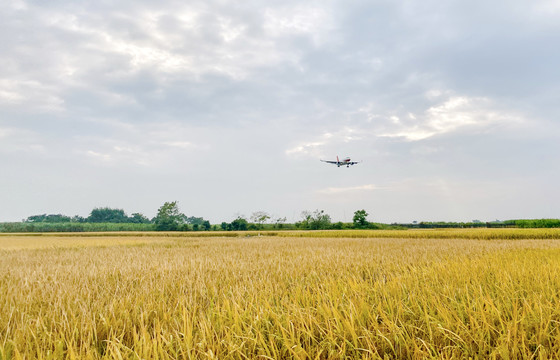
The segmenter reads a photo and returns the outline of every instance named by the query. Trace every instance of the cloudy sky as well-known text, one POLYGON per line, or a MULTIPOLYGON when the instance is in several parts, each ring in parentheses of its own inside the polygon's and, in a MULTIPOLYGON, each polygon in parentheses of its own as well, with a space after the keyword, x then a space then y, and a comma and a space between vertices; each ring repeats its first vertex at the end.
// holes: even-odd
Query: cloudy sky
POLYGON ((303 210, 324 209, 336 221, 351 221, 354 210, 367 209, 371 221, 389 222, 428 221, 457 221, 560 217, 560 0, 458 1, 352 1, 268 1, 190 0, 135 1, 0 0, 0 221, 18 221, 33 214, 58 213, 87 216, 94 207, 110 206, 153 217, 164 202, 178 200, 182 212, 220 223, 261 210, 296 222, 303 210), (364 162, 351 168, 339 168, 318 161, 340 155, 364 162))

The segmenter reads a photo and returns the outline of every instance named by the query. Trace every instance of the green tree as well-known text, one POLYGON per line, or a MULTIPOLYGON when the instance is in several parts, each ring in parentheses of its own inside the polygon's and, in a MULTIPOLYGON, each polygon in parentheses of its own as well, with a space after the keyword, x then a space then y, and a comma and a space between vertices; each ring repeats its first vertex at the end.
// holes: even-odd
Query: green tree
POLYGON ((24 221, 27 222, 36 223, 41 222, 50 223, 54 223, 71 222, 71 217, 60 214, 43 214, 41 215, 36 215, 30 216, 24 221))
POLYGON ((86 220, 87 222, 96 223, 124 223, 128 222, 128 218, 125 213, 123 209, 114 209, 107 207, 101 208, 94 208, 86 220))
POLYGON ((150 219, 147 218, 147 217, 140 213, 134 213, 128 218, 128 222, 133 223, 141 223, 146 224, 150 223, 150 219))
POLYGON ((247 220, 241 217, 238 217, 238 218, 232 221, 230 225, 231 225, 231 229, 235 231, 235 230, 240 231, 247 230, 248 228, 248 224, 247 220))
POLYGON ((191 225, 196 225, 194 224, 202 225, 204 221, 203 217, 197 217, 191 216, 186 218, 186 223, 190 224, 191 225))
POLYGON ((355 211, 353 218, 353 223, 355 228, 364 228, 368 227, 369 223, 367 220, 367 216, 370 215, 363 209, 355 211))
POLYGON ((158 212, 154 220, 155 224, 156 230, 161 231, 175 231, 179 230, 180 225, 185 224, 186 216, 180 212, 176 201, 172 202, 165 202, 158 210, 158 212))
POLYGON ((343 229, 344 225, 344 223, 343 223, 339 221, 340 222, 333 223, 332 225, 332 229, 340 230, 343 229))
POLYGON ((76 215, 72 217, 71 221, 74 222, 84 223, 86 222, 86 218, 83 217, 78 215, 76 215))
POLYGON ((252 222, 258 224, 258 228, 263 228, 263 224, 265 223, 271 218, 269 214, 264 211, 257 211, 252 214, 250 218, 252 222))
POLYGON ((286 217, 280 217, 274 220, 274 226, 279 229, 282 229, 287 219, 286 217))
POLYGON ((193 226, 193 229, 196 231, 201 230, 208 231, 211 229, 211 225, 209 221, 204 219, 203 217, 198 217, 190 216, 185 219, 186 223, 193 226))
POLYGON ((312 212, 308 211, 303 211, 301 215, 303 219, 299 226, 305 229, 317 230, 322 229, 329 229, 331 226, 331 220, 330 215, 326 214, 323 210, 318 210, 318 209, 312 212))

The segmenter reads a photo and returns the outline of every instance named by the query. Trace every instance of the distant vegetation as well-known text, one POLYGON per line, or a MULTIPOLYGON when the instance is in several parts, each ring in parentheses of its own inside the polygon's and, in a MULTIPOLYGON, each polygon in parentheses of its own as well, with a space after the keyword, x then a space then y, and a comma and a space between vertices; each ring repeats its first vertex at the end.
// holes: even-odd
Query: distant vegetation
POLYGON ((560 219, 537 219, 533 220, 511 220, 506 223, 512 223, 516 226, 522 228, 553 228, 560 227, 560 219))
POLYGON ((9 223, 0 223, 0 232, 20 233, 25 232, 88 232, 111 231, 154 231, 154 224, 118 223, 79 223, 75 222, 57 223, 39 223, 17 222, 11 222, 9 223))
POLYGON ((94 208, 87 217, 58 214, 47 214, 33 215, 20 222, 8 222, 0 223, 0 232, 88 232, 111 231, 236 231, 259 230, 267 231, 276 230, 336 230, 355 229, 388 230, 417 228, 422 229, 449 228, 560 228, 560 219, 513 220, 485 222, 474 220, 470 222, 421 222, 384 224, 367 221, 369 214, 363 209, 355 211, 352 223, 332 222, 330 215, 323 210, 305 211, 301 212, 301 220, 294 223, 286 223, 286 217, 273 217, 265 211, 256 211, 248 219, 240 214, 232 221, 213 225, 203 217, 187 216, 179 210, 178 202, 165 202, 159 209, 156 216, 151 219, 140 213, 132 213, 129 217, 123 209, 118 209, 106 207, 94 208))
POLYGON ((505 228, 509 227, 528 228, 553 228, 560 227, 560 219, 529 219, 527 220, 511 220, 499 221, 499 220, 488 222, 475 221, 471 222, 422 222, 414 224, 394 224, 408 228, 505 228))

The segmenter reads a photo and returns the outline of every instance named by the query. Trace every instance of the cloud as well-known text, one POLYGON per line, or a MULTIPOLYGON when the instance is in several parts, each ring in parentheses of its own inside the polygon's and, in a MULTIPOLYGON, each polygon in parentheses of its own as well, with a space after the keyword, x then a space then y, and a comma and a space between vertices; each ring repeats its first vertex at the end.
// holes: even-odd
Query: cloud
POLYGON ((191 156, 193 152, 199 153, 208 149, 208 144, 202 145, 197 145, 196 141, 204 132, 188 126, 175 123, 145 124, 130 125, 132 124, 101 120, 110 130, 111 135, 103 138, 95 136, 77 136, 75 146, 77 152, 90 158, 111 166, 136 165, 149 168, 159 168, 168 166, 179 158, 191 156))
POLYGON ((365 185, 356 186, 348 187, 330 187, 323 189, 317 190, 316 193, 329 194, 353 193, 359 193, 359 192, 379 190, 380 188, 373 184, 367 184, 365 185))
MULTIPOLYGON (((383 196, 369 187, 371 182, 393 184, 403 177, 484 180, 490 175, 505 183, 517 175, 520 162, 529 166, 537 179, 527 184, 544 184, 558 176, 557 168, 549 166, 558 152, 558 96, 560 49, 551 45, 559 42, 560 22, 557 0, 493 2, 476 0, 466 3, 429 0, 419 3, 409 1, 393 2, 294 1, 272 2, 249 0, 241 2, 207 0, 150 2, 145 0, 113 2, 31 1, 13 0, 0 13, 0 148, 6 173, 12 174, 13 183, 0 183, 5 188, 17 188, 34 175, 23 170, 40 168, 45 175, 36 185, 55 198, 66 196, 51 189, 90 185, 79 195, 96 202, 101 195, 130 202, 140 192, 158 202, 163 194, 180 197, 186 187, 200 189, 200 199, 191 193, 193 206, 206 207, 211 214, 232 213, 239 202, 247 213, 259 208, 287 214, 313 188, 336 194, 351 194, 355 208, 364 208, 360 194, 370 191, 372 196, 383 196), (319 158, 331 159, 338 155, 365 160, 357 170, 321 178, 319 158), (97 180, 104 178, 137 186, 135 194, 113 190, 119 188, 97 180), (352 183, 369 185, 342 187, 352 175, 352 183), (241 194, 236 203, 231 194, 241 194)), ((424 204, 419 184, 413 183, 403 201, 424 204)), ((14 194, 12 205, 33 192, 33 187, 20 187, 14 194)), ((392 215, 398 216, 402 204, 395 202, 392 215)), ((80 196, 68 193, 69 204, 80 196)), ((437 212, 434 206, 426 205, 426 212, 437 212)), ((384 206, 394 203, 387 195, 384 206)), ((311 196, 314 202, 327 196, 311 196)))
POLYGON ((90 150, 89 149, 86 153, 87 155, 97 159, 99 159, 103 161, 110 161, 114 158, 109 154, 105 154, 90 150))
POLYGON ((186 141, 172 141, 170 142, 162 142, 162 144, 172 147, 183 149, 187 149, 196 146, 191 143, 186 141))
POLYGON ((411 151, 410 151, 412 155, 423 156, 427 156, 432 155, 438 153, 439 153, 444 150, 441 146, 436 147, 432 146, 421 146, 411 149, 411 151))
POLYGON ((320 147, 322 147, 327 142, 312 142, 308 143, 303 143, 296 146, 285 151, 286 155, 311 155, 316 153, 320 147))
POLYGON ((13 127, 0 127, 0 153, 9 154, 22 154, 40 156, 38 155, 44 156, 47 152, 44 139, 42 139, 41 134, 34 131, 13 127))
MULTIPOLYGON (((522 122, 522 119, 517 115, 499 110, 493 107, 492 101, 487 98, 474 98, 463 96, 451 96, 442 103, 428 108, 423 114, 419 115, 413 114, 409 116, 411 120, 405 125, 385 133, 379 134, 380 137, 403 138, 409 141, 414 141, 423 140, 434 136, 461 131, 482 131, 498 124, 505 124, 509 125, 522 122)), ((391 121, 399 126, 400 122, 391 121)))
POLYGON ((359 129, 355 129, 348 126, 344 126, 341 128, 335 128, 333 125, 333 131, 329 132, 325 132, 321 135, 316 137, 314 141, 303 141, 285 151, 285 154, 292 156, 294 155, 308 157, 317 157, 326 156, 327 153, 331 153, 330 149, 338 145, 351 143, 357 141, 362 140, 364 135, 362 133, 359 129))
POLYGON ((293 6, 288 6, 277 8, 270 8, 264 11, 264 28, 267 33, 273 37, 298 36, 304 35, 310 37, 315 45, 319 46, 329 40, 328 35, 333 31, 333 24, 332 15, 326 7, 322 4, 318 4, 314 6, 309 4, 303 5, 299 5, 293 6))
POLYGON ((119 59, 118 71, 131 72, 148 71, 152 73, 189 77, 196 81, 202 76, 216 74, 223 75, 235 80, 241 80, 251 75, 254 69, 275 67, 284 62, 294 63, 298 61, 298 52, 289 51, 290 44, 281 40, 297 36, 306 36, 320 42, 329 37, 321 35, 328 32, 328 12, 321 7, 302 6, 295 11, 291 7, 232 11, 227 7, 212 7, 204 2, 193 2, 170 10, 156 9, 139 4, 129 14, 119 13, 101 20, 94 6, 88 6, 90 11, 70 14, 63 12, 51 12, 48 17, 38 17, 48 26, 64 32, 68 36, 81 37, 83 56, 70 56, 71 68, 78 68, 82 71, 94 71, 97 64, 91 60, 119 59), (262 31, 251 31, 258 28, 262 31))
POLYGON ((30 80, 0 79, 0 105, 19 109, 26 112, 32 111, 43 112, 59 112, 64 110, 64 100, 58 95, 53 87, 42 83, 38 81, 30 80))

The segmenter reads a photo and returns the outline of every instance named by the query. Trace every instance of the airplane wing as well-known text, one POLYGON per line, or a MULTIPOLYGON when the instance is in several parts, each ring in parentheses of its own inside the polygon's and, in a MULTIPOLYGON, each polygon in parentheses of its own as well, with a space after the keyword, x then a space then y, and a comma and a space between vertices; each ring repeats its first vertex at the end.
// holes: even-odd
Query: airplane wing
POLYGON ((348 162, 347 165, 354 165, 359 163, 361 162, 352 161, 350 162, 348 162))
POLYGON ((334 164, 338 164, 338 162, 336 161, 331 161, 323 160, 319 160, 326 163, 334 164))

